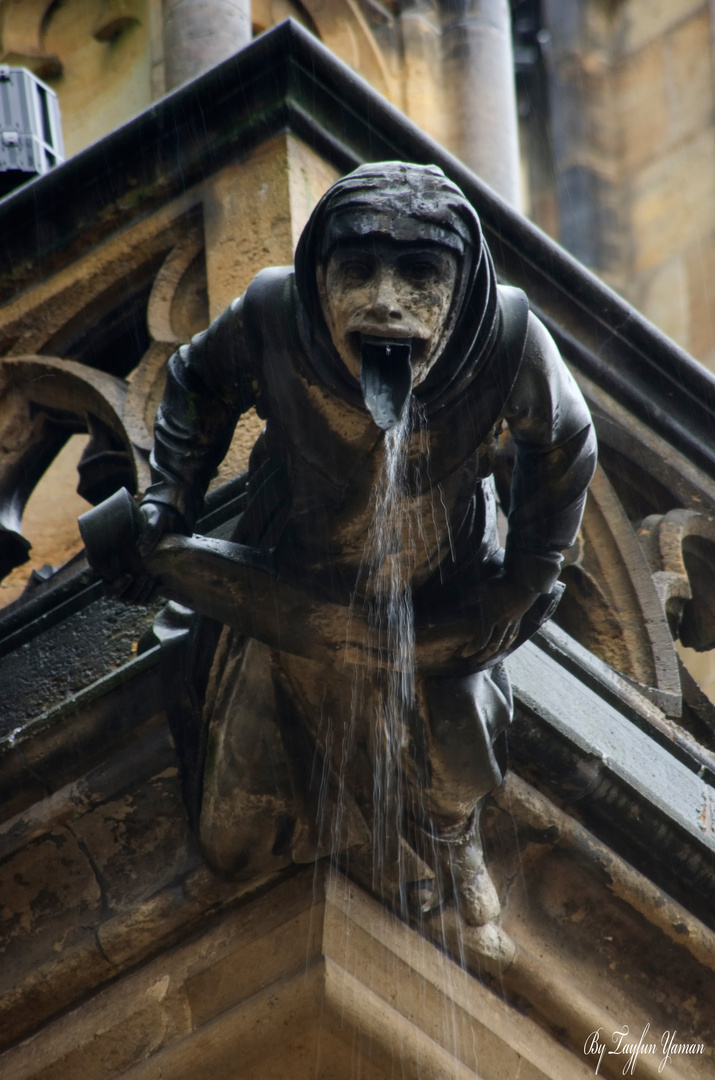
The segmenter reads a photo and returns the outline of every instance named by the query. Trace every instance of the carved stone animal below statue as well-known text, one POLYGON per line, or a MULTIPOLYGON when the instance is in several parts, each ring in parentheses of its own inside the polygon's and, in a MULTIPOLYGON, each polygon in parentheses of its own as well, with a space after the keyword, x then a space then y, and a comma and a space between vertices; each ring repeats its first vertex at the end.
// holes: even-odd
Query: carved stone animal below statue
POLYGON ((499 902, 484 863, 477 822, 484 797, 502 782, 513 701, 503 659, 549 617, 558 599, 561 552, 575 541, 595 460, 595 441, 588 411, 551 338, 519 290, 498 285, 476 212, 438 168, 391 162, 361 167, 334 185, 317 205, 299 241, 294 268, 265 269, 213 324, 170 359, 164 397, 156 419, 152 483, 139 508, 124 503, 129 529, 125 543, 106 533, 106 506, 86 514, 83 526, 88 555, 127 600, 141 601, 155 588, 204 614, 194 627, 192 700, 173 716, 172 725, 188 776, 196 779, 191 800, 204 856, 221 874, 251 876, 330 853, 347 857, 354 873, 431 911, 454 890, 466 921, 479 926, 498 916, 499 902), (237 419, 253 405, 265 422, 246 475, 244 505, 230 543, 188 538, 201 509, 208 482, 228 448, 237 419), (493 473, 499 432, 509 430, 514 450, 505 547, 500 547, 493 473))

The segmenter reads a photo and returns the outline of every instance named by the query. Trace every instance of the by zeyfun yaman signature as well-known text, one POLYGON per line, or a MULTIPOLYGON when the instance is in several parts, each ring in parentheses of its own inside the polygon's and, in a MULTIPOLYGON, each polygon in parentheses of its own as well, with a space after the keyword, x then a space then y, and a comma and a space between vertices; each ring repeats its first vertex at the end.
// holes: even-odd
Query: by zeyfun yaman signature
POLYGON ((658 1065, 658 1072, 662 1072, 671 1057, 683 1054, 704 1054, 705 1046, 701 1043, 676 1043, 677 1032, 664 1031, 659 1043, 647 1039, 651 1024, 647 1022, 637 1042, 629 1040, 629 1028, 626 1024, 622 1030, 614 1031, 611 1038, 615 1048, 608 1050, 604 1041, 601 1027, 587 1037, 584 1046, 584 1055, 598 1057, 594 1073, 598 1074, 604 1056, 623 1056, 627 1058, 622 1071, 622 1076, 635 1075, 635 1068, 639 1056, 661 1055, 661 1059, 658 1065))

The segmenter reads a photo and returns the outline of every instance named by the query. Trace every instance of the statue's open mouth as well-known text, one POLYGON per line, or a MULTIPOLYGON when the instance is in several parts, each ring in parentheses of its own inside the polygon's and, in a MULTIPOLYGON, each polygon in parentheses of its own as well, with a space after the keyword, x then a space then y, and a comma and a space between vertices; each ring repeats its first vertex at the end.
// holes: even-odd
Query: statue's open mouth
POLYGON ((413 375, 411 363, 412 339, 391 339, 360 335, 361 361, 361 386, 365 403, 375 422, 381 429, 388 430, 399 421, 412 388, 413 375))

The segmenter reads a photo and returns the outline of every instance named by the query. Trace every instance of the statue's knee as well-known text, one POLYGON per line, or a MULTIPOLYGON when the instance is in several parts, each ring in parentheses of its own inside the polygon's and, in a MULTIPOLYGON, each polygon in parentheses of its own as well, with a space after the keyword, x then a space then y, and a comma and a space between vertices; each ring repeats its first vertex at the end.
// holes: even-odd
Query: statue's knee
POLYGON ((506 731, 511 720, 513 708, 509 680, 501 664, 492 670, 458 678, 433 678, 426 680, 424 688, 428 711, 430 771, 432 786, 443 789, 459 801, 473 804, 501 784, 506 766, 506 731))
POLYGON ((199 834, 202 853, 211 867, 223 876, 233 878, 253 878, 258 874, 280 869, 292 862, 292 843, 296 828, 296 817, 287 807, 275 804, 264 795, 254 799, 244 796, 240 810, 235 806, 205 805, 202 809, 199 834))

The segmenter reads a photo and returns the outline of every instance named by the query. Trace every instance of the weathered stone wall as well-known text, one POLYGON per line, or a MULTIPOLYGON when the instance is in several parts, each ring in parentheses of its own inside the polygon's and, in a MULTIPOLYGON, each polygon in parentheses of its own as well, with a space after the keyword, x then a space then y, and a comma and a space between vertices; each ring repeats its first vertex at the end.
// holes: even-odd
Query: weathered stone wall
POLYGON ((623 203, 629 227, 625 290, 630 300, 667 333, 708 366, 715 367, 715 176, 715 136, 711 23, 711 6, 698 0, 671 0, 667 3, 647 3, 642 0, 631 0, 622 7, 615 29, 616 59, 615 99, 618 109, 623 203))
POLYGON ((469 3, 364 4, 359 7, 347 0, 293 2, 286 0, 196 0, 68 0, 57 6, 46 0, 24 4, 0 0, 0 62, 29 67, 49 84, 59 96, 67 154, 77 152, 177 86, 233 54, 256 36, 288 17, 295 18, 427 132, 483 174, 515 206, 519 201, 516 122, 511 67, 508 0, 473 0, 469 3))
MULTIPOLYGON (((130 744, 84 774, 82 726, 65 727, 66 751, 73 742, 76 779, 0 825, 0 893, 4 922, 0 984, 0 1069, 5 1080, 113 1080, 166 1077, 200 1080, 212 1074, 244 1080, 328 1080, 353 1073, 374 1080, 397 1073, 406 1078, 584 1080, 593 1075, 598 1056, 586 1051, 590 1034, 600 1028, 610 1049, 613 1030, 650 1031, 659 1052, 639 1058, 635 1074, 650 1079, 701 1080, 712 1074, 714 1028, 709 1002, 715 992, 715 939, 713 933, 529 785, 513 776, 486 813, 485 829, 490 865, 504 905, 503 927, 511 942, 510 958, 496 962, 475 930, 459 926, 451 910, 408 926, 327 864, 250 885, 222 882, 202 864, 185 822, 172 746, 157 716, 128 734, 130 744), (677 1025, 678 1042, 702 1048, 702 1053, 675 1057, 661 1074, 660 1039, 677 1025)), ((624 1059, 604 1057, 598 1074, 613 1080, 623 1074, 624 1059)), ((64 775, 72 777, 70 755, 65 755, 64 775)))
MULTIPOLYGON (((702 0, 620 0, 616 4, 597 0, 543 0, 542 16, 546 33, 542 40, 540 63, 527 86, 522 130, 528 211, 537 223, 630 301, 637 309, 709 368, 715 368, 715 84, 713 69, 713 3, 702 0)), ((708 655, 680 650, 691 671, 711 696, 715 689, 715 678, 708 655)))
POLYGON ((161 60, 161 0, 68 0, 61 4, 52 4, 50 0, 17 4, 14 0, 3 0, 0 4, 0 63, 30 68, 57 93, 60 104, 66 155, 76 153, 145 108, 164 90, 161 60))
MULTIPOLYGON (((526 156, 527 213, 705 365, 715 366, 715 320, 712 316, 715 264, 715 122, 711 0, 543 0, 542 17, 549 39, 542 45, 549 81, 547 100, 535 103, 535 115, 522 125, 522 151, 526 156)), ((181 44, 166 38, 176 5, 163 12, 160 0, 67 0, 61 5, 0 0, 0 62, 27 65, 48 81, 60 98, 67 154, 76 152, 150 104, 182 78, 181 44), (171 52, 169 84, 166 75, 166 48, 171 52)), ((296 18, 425 130, 490 179, 507 198, 519 200, 497 167, 492 168, 470 132, 484 104, 482 92, 469 83, 468 36, 489 13, 487 4, 442 5, 427 3, 357 8, 344 0, 328 3, 254 0, 251 17, 255 35, 289 16, 296 18), (465 39, 456 54, 450 47, 452 24, 465 39), (458 119, 463 113, 472 118, 471 128, 458 119)), ((201 70, 193 42, 183 77, 201 70)), ((222 47, 225 56, 244 42, 227 34, 222 47)))
POLYGON ((522 125, 522 145, 527 147, 531 211, 538 223, 618 290, 661 329, 709 367, 715 367, 715 284, 715 83, 713 73, 713 5, 705 0, 623 0, 611 5, 599 0, 544 0, 543 17, 547 34, 543 47, 547 98, 522 125), (538 113, 539 107, 549 109, 548 122, 538 113), (544 156, 543 143, 551 140, 551 152, 544 156))
MULTIPOLYGON (((153 284, 147 309, 135 317, 148 323, 151 342, 138 368, 128 375, 147 412, 141 423, 148 437, 161 393, 165 360, 179 344, 201 329, 247 287, 254 275, 265 266, 290 264, 297 240, 315 202, 338 174, 305 144, 289 135, 280 135, 220 171, 186 196, 188 206, 201 207, 203 230, 192 229, 168 255, 153 284)), ((72 436, 40 481, 28 503, 23 519, 32 548, 29 559, 0 582, 0 605, 17 600, 33 572, 47 565, 58 567, 82 549, 76 518, 90 506, 76 491, 78 481, 77 466, 88 438, 84 435, 72 436)), ((77 262, 69 272, 74 295, 93 297, 91 303, 137 271, 136 238, 130 233, 110 261, 77 262)), ((229 452, 219 468, 212 487, 237 475, 246 467, 250 450, 263 425, 253 410, 239 424, 229 452)), ((37 311, 48 307, 46 285, 24 294, 27 322, 35 339, 20 346, 20 353, 52 351, 43 342, 37 311)), ((60 326, 69 315, 60 302, 57 314, 60 326)), ((0 321, 10 318, 6 310, 0 321)))

